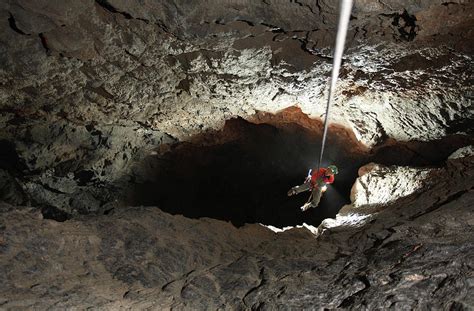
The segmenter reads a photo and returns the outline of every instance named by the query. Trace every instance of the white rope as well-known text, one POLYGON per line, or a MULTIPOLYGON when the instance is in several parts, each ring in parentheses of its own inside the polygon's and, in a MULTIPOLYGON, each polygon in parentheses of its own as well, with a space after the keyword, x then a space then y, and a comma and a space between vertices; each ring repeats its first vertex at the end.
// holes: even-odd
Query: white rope
POLYGON ((340 0, 340 16, 338 26, 338 30, 336 40, 331 80, 328 99, 326 109, 324 124, 324 130, 323 132, 321 150, 318 165, 318 172, 322 161, 325 145, 327 133, 328 126, 328 122, 330 107, 333 99, 334 91, 336 87, 336 83, 338 78, 345 41, 349 23, 353 0, 340 0))

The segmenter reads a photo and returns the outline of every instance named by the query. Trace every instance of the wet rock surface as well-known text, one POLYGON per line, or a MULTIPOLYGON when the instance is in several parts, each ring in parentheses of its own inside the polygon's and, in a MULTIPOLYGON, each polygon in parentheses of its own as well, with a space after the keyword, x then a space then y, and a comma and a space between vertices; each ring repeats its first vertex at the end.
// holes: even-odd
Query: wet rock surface
POLYGON ((294 229, 278 234, 256 224, 238 229, 228 223, 210 219, 193 220, 164 213, 155 208, 138 207, 121 209, 100 217, 89 216, 64 222, 42 219, 41 214, 30 208, 20 209, 7 204, 1 204, 0 230, 1 306, 5 309, 28 308, 96 308, 251 309, 293 309, 332 308, 371 309, 389 308, 404 309, 468 309, 473 307, 472 294, 473 290, 472 277, 474 240, 472 207, 474 202, 474 162, 472 156, 447 161, 447 165, 428 177, 433 182, 402 198, 394 199, 375 214, 370 222, 361 227, 339 225, 331 228, 320 227, 316 236, 306 229, 294 229))

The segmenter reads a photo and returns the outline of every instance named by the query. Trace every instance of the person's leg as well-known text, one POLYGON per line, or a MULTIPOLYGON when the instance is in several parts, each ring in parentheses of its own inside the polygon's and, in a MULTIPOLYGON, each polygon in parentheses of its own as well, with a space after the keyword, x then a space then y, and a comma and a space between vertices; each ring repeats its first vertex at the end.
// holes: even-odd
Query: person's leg
POLYGON ((304 204, 301 208, 302 211, 305 211, 312 207, 315 208, 318 206, 322 195, 322 188, 320 187, 316 187, 318 188, 314 188, 311 195, 311 201, 304 204))
POLYGON ((290 196, 298 194, 302 192, 303 192, 307 191, 311 189, 311 183, 309 182, 307 182, 301 185, 297 186, 296 186, 292 188, 288 191, 288 196, 290 196))
POLYGON ((315 208, 319 205, 321 197, 323 192, 322 191, 322 187, 318 187, 314 189, 313 188, 313 192, 311 204, 312 205, 311 207, 315 208))

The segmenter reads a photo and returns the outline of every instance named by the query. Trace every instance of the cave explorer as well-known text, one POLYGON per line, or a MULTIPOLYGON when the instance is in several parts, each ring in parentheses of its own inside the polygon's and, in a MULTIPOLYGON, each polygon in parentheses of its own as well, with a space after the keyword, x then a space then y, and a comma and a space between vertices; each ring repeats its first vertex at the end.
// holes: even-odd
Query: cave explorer
POLYGON ((320 168, 319 171, 311 172, 311 169, 308 173, 308 175, 305 181, 302 185, 291 188, 288 192, 288 197, 306 191, 311 190, 312 192, 308 202, 304 204, 301 208, 302 211, 305 211, 311 207, 316 208, 319 204, 322 194, 326 189, 326 185, 334 183, 334 175, 338 173, 338 169, 335 165, 331 165, 326 168, 320 168))

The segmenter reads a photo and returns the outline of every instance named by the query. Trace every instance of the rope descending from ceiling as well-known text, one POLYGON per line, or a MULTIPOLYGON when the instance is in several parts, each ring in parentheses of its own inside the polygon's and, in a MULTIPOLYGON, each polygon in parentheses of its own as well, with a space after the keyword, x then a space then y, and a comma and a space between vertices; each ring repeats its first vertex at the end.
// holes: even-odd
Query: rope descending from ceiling
POLYGON ((327 102, 326 109, 324 124, 324 128, 321 147, 320 155, 318 163, 318 172, 322 162, 326 139, 328 127, 328 120, 329 116, 330 108, 332 102, 341 64, 342 56, 350 18, 353 0, 340 0, 340 16, 339 20, 336 40, 335 49, 333 60, 333 64, 330 87, 329 88, 329 94, 327 102))

